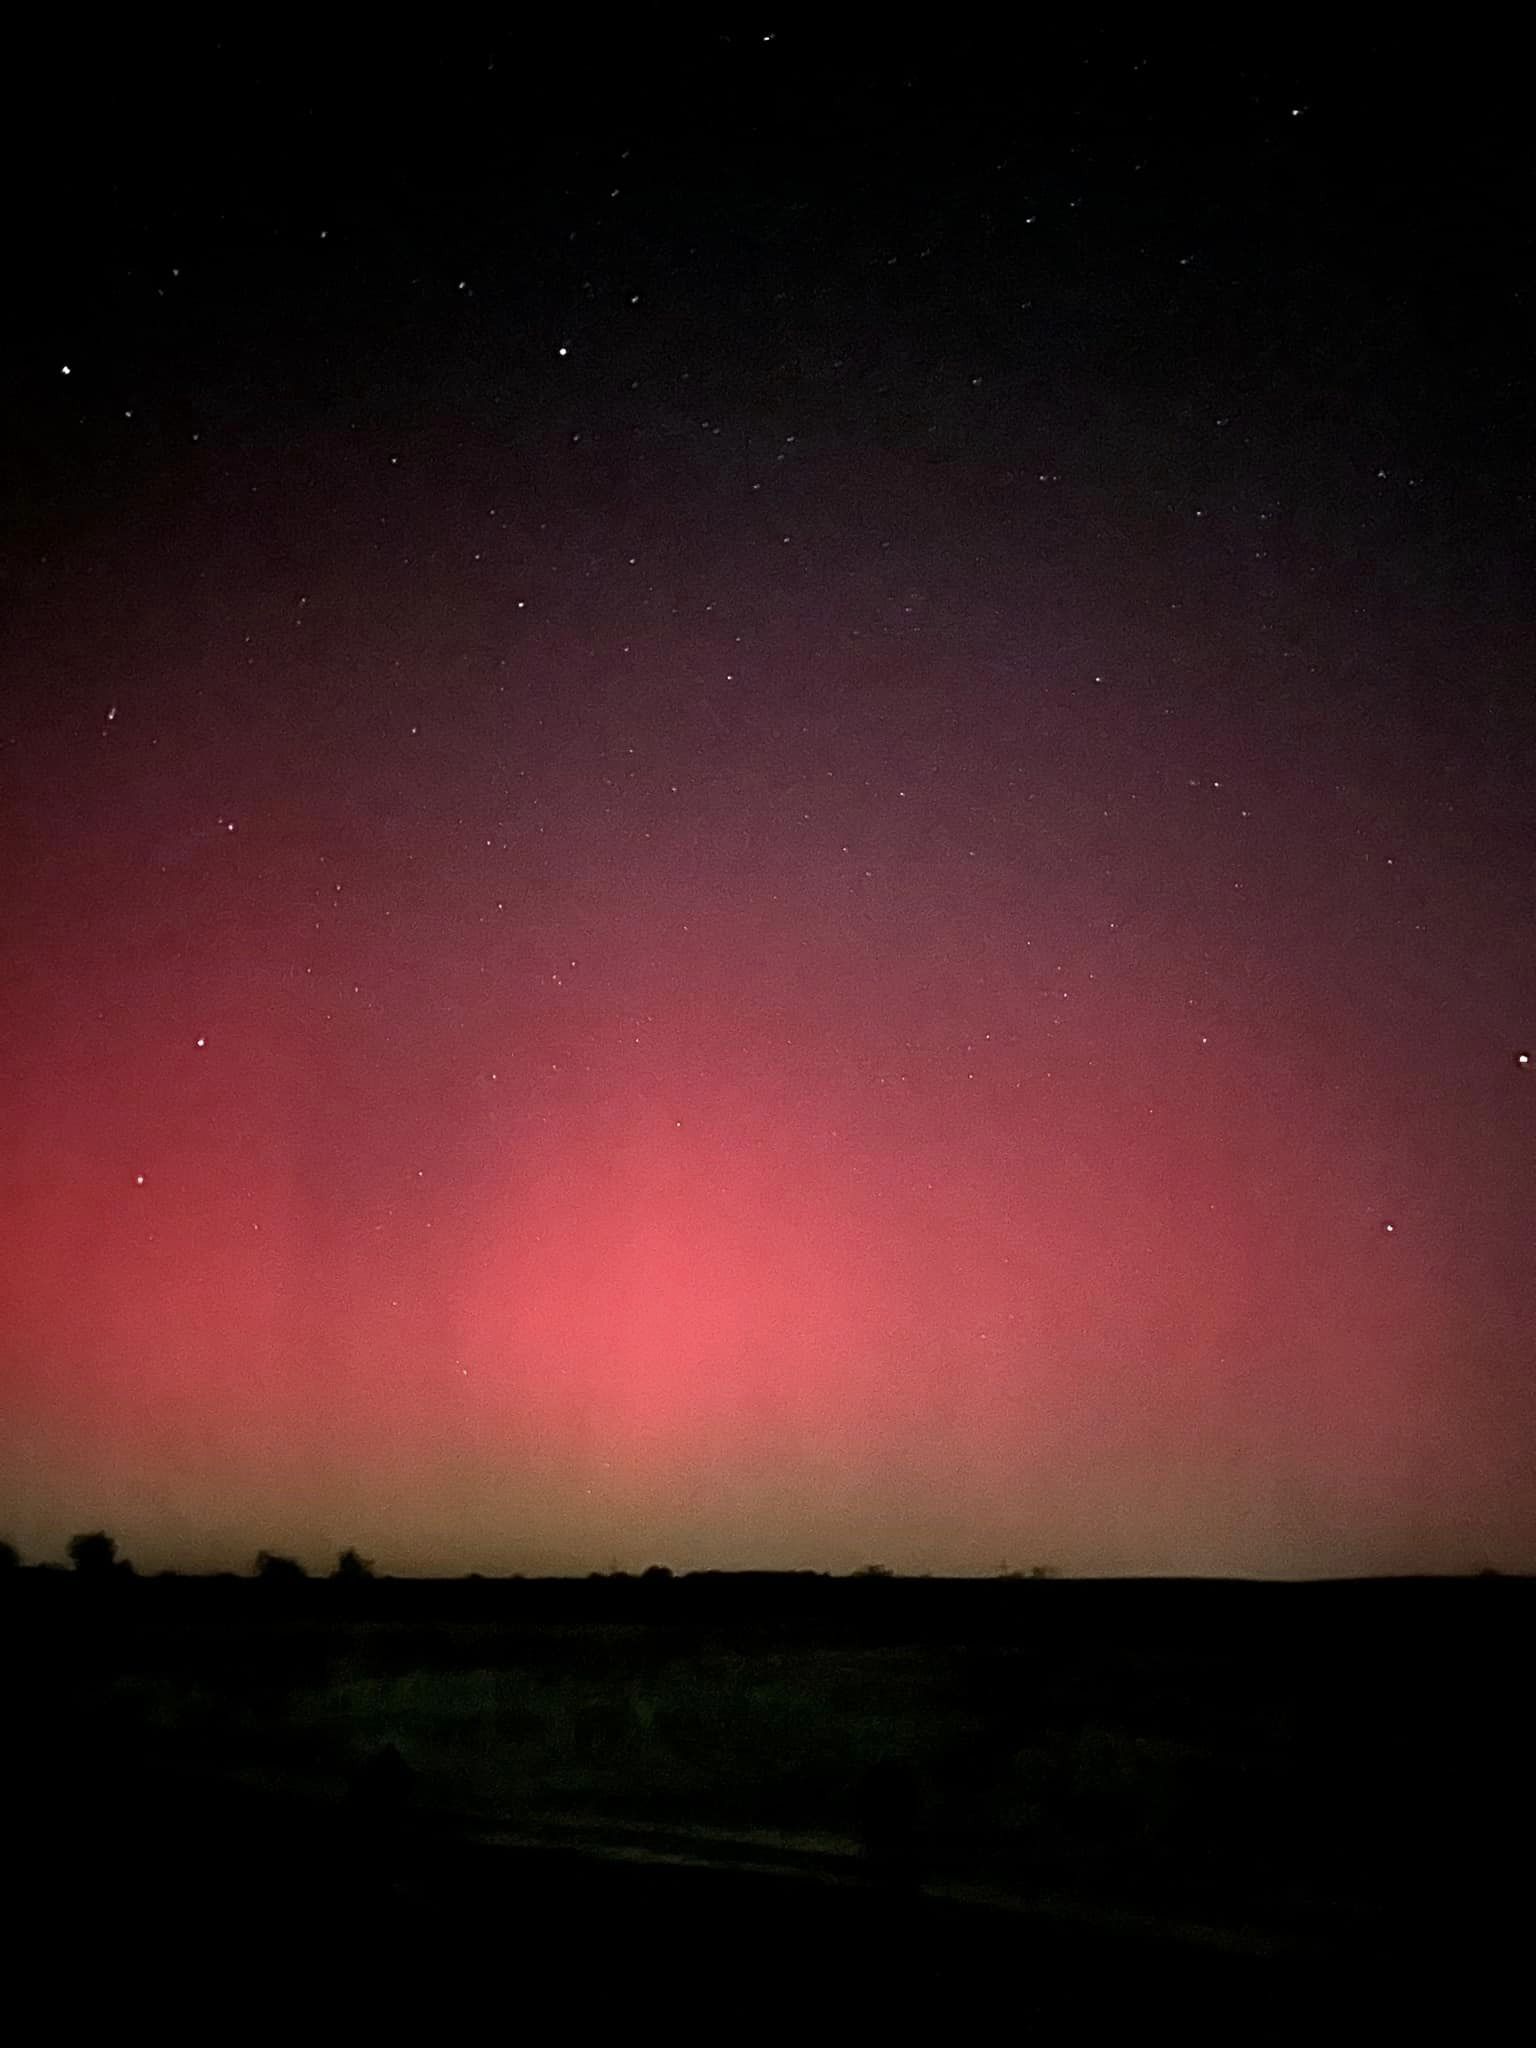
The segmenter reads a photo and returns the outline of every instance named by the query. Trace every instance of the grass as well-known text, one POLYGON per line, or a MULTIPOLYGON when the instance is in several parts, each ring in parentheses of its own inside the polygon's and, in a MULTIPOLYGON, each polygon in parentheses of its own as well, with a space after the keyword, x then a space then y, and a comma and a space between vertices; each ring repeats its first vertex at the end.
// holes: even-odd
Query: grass
MULTIPOLYGON (((1516 1689, 1494 1679, 1517 1631, 1476 1618, 1436 1639, 1410 1601, 1392 1630, 1289 1622, 1283 1642, 1268 1623, 1229 1638, 1220 1628, 1105 1625, 902 1633, 901 1626, 686 1623, 371 1620, 264 1612, 136 1622, 97 1644, 71 1626, 17 1667, 11 1748, 67 1778, 86 1757, 105 1780, 150 1764, 344 1807, 369 1765, 391 1746, 405 1762, 415 1816, 545 1839, 561 1825, 593 1835, 735 1841, 744 1860, 774 1844, 848 1860, 866 1835, 869 1774, 883 1764, 907 1774, 916 1856, 928 1881, 1018 1896, 1065 1894, 1208 1922, 1276 1927, 1418 1914, 1427 1925, 1496 1859, 1485 1845, 1530 1796, 1529 1752, 1508 1723, 1516 1689)), ((1074 1588, 1046 1592, 1065 1614, 1074 1588)))
POLYGON ((249 1642, 209 1643, 197 1669, 137 1669, 114 1678, 97 1703, 103 1723, 177 1762, 254 1773, 321 1797, 339 1797, 367 1760, 392 1744, 411 1770, 417 1807, 517 1829, 562 1817, 680 1829, 701 1823, 746 1839, 800 1837, 848 1853, 860 1838, 860 1787, 874 1764, 902 1764, 914 1777, 915 1819, 929 1873, 996 1884, 1070 1881, 1128 1895, 1213 1895, 1238 1877, 1254 1888, 1263 1861, 1227 1820, 1235 1810, 1253 1819, 1262 1776, 1263 1730, 1254 1721, 1218 1732, 1196 1714, 1179 1734, 1165 1725, 1178 1718, 1146 1671, 1137 1680, 1142 1727, 1106 1709, 1126 1675, 1087 1665, 1046 1675, 1027 1657, 990 1657, 917 1645, 736 1644, 625 1627, 432 1630, 352 1626, 268 1642, 253 1672, 249 1642))

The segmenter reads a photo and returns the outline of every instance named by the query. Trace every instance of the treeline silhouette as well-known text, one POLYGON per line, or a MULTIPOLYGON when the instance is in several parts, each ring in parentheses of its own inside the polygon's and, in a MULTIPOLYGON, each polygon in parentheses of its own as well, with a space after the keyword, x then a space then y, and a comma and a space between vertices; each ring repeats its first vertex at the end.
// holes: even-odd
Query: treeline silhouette
POLYGON ((579 1576, 468 1573, 455 1577, 390 1577, 352 1546, 341 1551, 328 1571, 315 1573, 293 1555, 261 1549, 248 1572, 137 1571, 108 1532, 96 1529, 69 1539, 68 1562, 25 1562, 14 1544, 0 1542, 0 1600, 12 1608, 71 1609, 80 1597, 145 1617, 364 1614, 379 1620, 650 1620, 717 1625, 739 1620, 833 1619, 914 1633, 1025 1628, 1032 1633, 1112 1626, 1116 1633, 1178 1634, 1227 1629, 1272 1631, 1305 1614, 1307 1628, 1353 1630, 1373 1616, 1392 1627, 1408 1611, 1465 1612, 1507 1598, 1521 1605, 1534 1579, 1486 1569, 1475 1575, 1284 1581, 1208 1578, 1071 1578, 1044 1564, 1020 1570, 1003 1564, 989 1577, 906 1575, 874 1562, 842 1575, 828 1571, 698 1570, 679 1574, 660 1562, 635 1572, 617 1566, 579 1576))
MULTIPOLYGON (((121 1555, 116 1539, 103 1529, 72 1535, 66 1546, 66 1555, 75 1574, 87 1582, 137 1579, 139 1575, 133 1561, 121 1555)), ((310 1579, 308 1569, 296 1559, 264 1550, 256 1554, 252 1575, 268 1584, 289 1585, 310 1579)), ((374 1578, 374 1562, 363 1558, 354 1547, 339 1552, 331 1577, 343 1583, 354 1585, 374 1578)), ((0 1539, 0 1573, 27 1569, 21 1554, 14 1544, 0 1539)), ((193 1575, 224 1583, 238 1575, 227 1572, 193 1575)), ((175 1580, 187 1576, 172 1568, 153 1575, 160 1580, 175 1580)), ((44 1572, 59 1569, 44 1560, 32 1568, 44 1572)))
POLYGON ((492 1577, 475 1570, 453 1578, 388 1576, 354 1546, 339 1551, 330 1570, 317 1573, 291 1554, 261 1548, 244 1574, 225 1569, 199 1573, 169 1568, 142 1574, 109 1532, 99 1529, 74 1535, 66 1545, 67 1566, 49 1559, 27 1564, 14 1544, 0 1543, 0 1576, 18 1598, 33 1589, 39 1599, 68 1601, 79 1591, 150 1610, 238 1608, 248 1613, 314 1611, 364 1604, 379 1618, 400 1613, 582 1615, 670 1612, 708 1614, 809 1609, 847 1596, 887 1614, 904 1597, 952 1600, 958 1590, 1034 1584, 1061 1576, 1042 1564, 1023 1570, 1001 1565, 991 1580, 937 1578, 932 1574, 904 1575, 876 1562, 842 1575, 824 1571, 703 1570, 679 1574, 660 1562, 635 1572, 619 1566, 580 1575, 538 1576, 516 1572, 492 1577))

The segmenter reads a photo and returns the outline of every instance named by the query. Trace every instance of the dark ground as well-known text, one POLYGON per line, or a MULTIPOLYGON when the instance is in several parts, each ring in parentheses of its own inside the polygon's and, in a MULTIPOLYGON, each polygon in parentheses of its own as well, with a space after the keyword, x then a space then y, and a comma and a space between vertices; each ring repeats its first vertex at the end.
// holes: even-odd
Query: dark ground
POLYGON ((373 1586, 348 1599, 323 1582, 272 1600, 248 1582, 151 1581, 91 1591, 62 1576, 25 1573, 6 1595, 10 1664, 4 1749, 7 1838, 5 1919, 20 1968, 64 2009, 185 2004, 218 2033, 260 2006, 422 2007, 425 2020, 497 2007, 509 2018, 624 2010, 631 2025, 748 2025, 768 2012, 817 2018, 835 2000, 857 2020, 981 2034, 1000 2019, 1231 2026, 1247 2041, 1449 2013, 1462 2034, 1506 1992, 1528 1944, 1531 1786, 1524 1663, 1531 1585, 1517 1580, 1317 1586, 784 1581, 373 1586))

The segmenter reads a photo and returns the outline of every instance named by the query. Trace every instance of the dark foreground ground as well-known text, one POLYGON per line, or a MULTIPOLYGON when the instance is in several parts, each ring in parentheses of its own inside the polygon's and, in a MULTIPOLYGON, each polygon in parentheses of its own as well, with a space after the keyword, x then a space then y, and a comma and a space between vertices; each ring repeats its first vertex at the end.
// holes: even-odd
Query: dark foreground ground
POLYGON ((95 1891, 82 1887, 79 1861, 45 1853, 28 1870, 50 1882, 55 1905, 46 1915, 22 1912, 27 1963, 58 1987, 61 2015, 105 2001, 123 2014, 180 2005, 204 2012, 216 2031, 272 2006, 314 2017, 318 2002, 400 2016, 408 2005, 447 2018, 495 2011, 510 2024, 554 2011, 567 2026, 621 2009, 630 2028, 751 2027, 770 2013, 820 2024, 830 2001, 883 2026, 916 2020, 979 2037, 1001 1998, 1003 2017, 1248 2013, 1264 2037, 1281 2008, 1294 2012, 1313 1982, 1253 1956, 1143 1934, 1121 1934, 854 1880, 838 1881, 457 1841, 401 1853, 398 1844, 368 1853, 308 1819, 217 1802, 145 1816, 114 1814, 106 1827, 70 1843, 122 1868, 120 1886, 97 1864, 95 1891), (96 1909, 109 1924, 88 1930, 80 1922, 96 1909))
POLYGON ((1252 2041, 1427 2021, 1438 2010, 1463 2038, 1493 2038, 1500 1999, 1529 1996, 1532 1814, 1526 1647, 1534 1603, 1523 1580, 1314 1587, 1044 1584, 600 1586, 372 1589, 349 1603, 323 1585, 267 1601, 250 1585, 151 1582, 89 1601, 72 1581, 37 1581, 7 1603, 5 1917, 18 1981, 43 1989, 60 2024, 98 2010, 138 2026, 176 2010, 217 2035, 265 2015, 500 2019, 734 2031, 842 2011, 852 2022, 981 2038, 1014 2021, 1222 2029, 1252 2041))

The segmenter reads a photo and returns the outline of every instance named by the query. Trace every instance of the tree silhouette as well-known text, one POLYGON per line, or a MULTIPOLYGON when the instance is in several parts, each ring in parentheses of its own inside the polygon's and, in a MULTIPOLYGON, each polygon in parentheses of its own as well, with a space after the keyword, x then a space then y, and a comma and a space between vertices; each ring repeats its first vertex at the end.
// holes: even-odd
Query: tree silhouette
POLYGON ((118 1565, 116 1540, 103 1531, 76 1534, 69 1541, 66 1551, 75 1570, 83 1578, 100 1581, 111 1576, 118 1565))
POLYGON ((919 1876, 919 1830, 921 1798, 917 1777, 910 1765, 897 1759, 884 1759, 868 1767, 858 1788, 857 1825, 870 1875, 886 1885, 910 1886, 919 1876))
POLYGON ((390 1742, 366 1758, 353 1773, 349 1783, 349 1793, 354 1801, 377 1813, 393 1814, 406 1804, 413 1785, 415 1774, 394 1743, 390 1742))
POLYGON ((303 1564, 292 1558, 263 1550, 256 1555, 255 1572, 259 1581, 275 1589, 292 1587, 307 1580, 308 1574, 303 1564))
POLYGON ((354 1547, 340 1552, 332 1577, 337 1581, 354 1586, 373 1581, 374 1565, 372 1560, 365 1560, 354 1547))
POLYGON ((21 1556, 19 1550, 8 1541, 0 1540, 0 1573, 17 1570, 21 1564, 21 1556))

